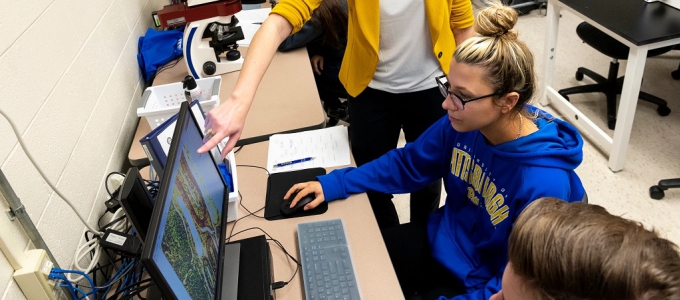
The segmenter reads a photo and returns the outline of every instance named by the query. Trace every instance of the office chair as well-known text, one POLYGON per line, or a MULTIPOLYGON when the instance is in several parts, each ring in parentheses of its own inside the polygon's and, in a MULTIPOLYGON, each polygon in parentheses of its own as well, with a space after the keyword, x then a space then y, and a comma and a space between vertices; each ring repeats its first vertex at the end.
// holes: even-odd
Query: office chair
MULTIPOLYGON (((665 190, 675 188, 680 188, 680 178, 673 178, 671 179, 665 179, 659 180, 659 184, 653 186, 649 188, 649 196, 656 200, 660 200, 666 195, 664 192, 665 190)), ((680 65, 678 65, 678 69, 670 73, 672 78, 676 80, 680 80, 680 65)), ((680 45, 676 45, 673 49, 680 50, 680 45)))
POLYGON ((680 178, 675 178, 673 179, 664 179, 659 181, 658 185, 653 186, 649 188, 649 193, 651 198, 658 200, 662 199, 665 195, 664 191, 670 188, 680 188, 680 178))
POLYGON ((503 3, 517 10, 518 14, 522 15, 530 13, 532 10, 547 7, 547 0, 505 0, 503 3))
MULTIPOLYGON (((576 80, 581 81, 586 75, 598 83, 573 87, 560 90, 557 92, 568 100, 568 95, 580 93, 585 93, 600 92, 606 94, 607 104, 607 117, 609 129, 614 129, 616 121, 616 96, 621 93, 624 77, 617 78, 619 66, 618 60, 624 60, 628 58, 629 49, 627 46, 591 25, 585 22, 581 22, 577 27, 576 31, 579 37, 586 43, 595 49, 613 59, 610 63, 609 73, 607 78, 604 77, 584 67, 579 67, 575 76, 576 80)), ((640 91, 638 98, 658 105, 657 112, 660 116, 666 116, 670 114, 670 110, 667 105, 666 101, 650 94, 640 91)), ((649 51, 647 56, 652 57, 665 53, 671 50, 674 46, 670 46, 662 48, 654 49, 649 51)))
MULTIPOLYGON (((670 188, 680 188, 680 178, 675 178, 671 179, 664 179, 659 181, 657 185, 650 187, 649 190, 650 197, 656 200, 662 199, 665 195, 664 191, 670 188)), ((676 80, 680 80, 680 64, 677 70, 671 72, 672 78, 676 80)), ((673 49, 680 50, 680 45, 676 45, 673 49)))

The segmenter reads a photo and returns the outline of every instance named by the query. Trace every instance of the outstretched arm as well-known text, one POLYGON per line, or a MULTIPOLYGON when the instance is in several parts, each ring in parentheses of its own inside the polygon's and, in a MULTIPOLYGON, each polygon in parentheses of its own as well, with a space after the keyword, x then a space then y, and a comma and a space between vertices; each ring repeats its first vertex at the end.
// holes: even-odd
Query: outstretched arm
POLYGON ((475 35, 474 26, 474 16, 471 1, 461 0, 452 0, 451 4, 450 25, 455 39, 456 45, 460 45, 463 41, 475 35))
POLYGON ((205 153, 214 147, 225 138, 230 137, 222 153, 222 159, 234 147, 241 135, 247 114, 251 106, 256 90, 269 66, 278 47, 281 43, 292 31, 293 27, 285 18, 277 14, 270 14, 253 38, 235 86, 230 96, 221 104, 209 112, 206 118, 206 129, 211 129, 213 136, 198 149, 198 153, 205 153))

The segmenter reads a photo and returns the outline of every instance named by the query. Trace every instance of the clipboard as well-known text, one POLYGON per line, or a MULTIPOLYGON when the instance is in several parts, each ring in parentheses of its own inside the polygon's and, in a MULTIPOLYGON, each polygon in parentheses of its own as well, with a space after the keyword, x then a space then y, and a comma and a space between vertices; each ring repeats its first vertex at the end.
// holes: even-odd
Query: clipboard
POLYGON ((283 215, 280 210, 285 194, 294 184, 310 181, 315 181, 317 176, 326 174, 325 168, 311 168, 300 170, 271 174, 268 178, 264 218, 271 221, 274 220, 299 217, 322 214, 328 210, 328 203, 324 202, 312 210, 300 212, 290 216, 283 215))

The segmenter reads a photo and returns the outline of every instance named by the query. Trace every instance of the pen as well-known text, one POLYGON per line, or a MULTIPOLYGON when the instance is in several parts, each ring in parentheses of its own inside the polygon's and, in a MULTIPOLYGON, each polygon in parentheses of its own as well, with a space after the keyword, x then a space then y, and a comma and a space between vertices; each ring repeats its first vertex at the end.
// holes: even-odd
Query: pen
POLYGON ((314 159, 314 157, 308 157, 304 158, 291 161, 276 164, 272 167, 281 167, 294 164, 310 161, 314 159))

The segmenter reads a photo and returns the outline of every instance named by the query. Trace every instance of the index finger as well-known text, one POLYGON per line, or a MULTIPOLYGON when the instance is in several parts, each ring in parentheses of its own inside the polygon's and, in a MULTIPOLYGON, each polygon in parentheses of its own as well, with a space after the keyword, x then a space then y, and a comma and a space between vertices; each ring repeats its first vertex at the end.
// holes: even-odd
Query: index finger
POLYGON ((226 137, 226 135, 221 132, 217 132, 217 133, 200 147, 198 148, 197 152, 200 154, 206 153, 218 145, 220 141, 226 137))

